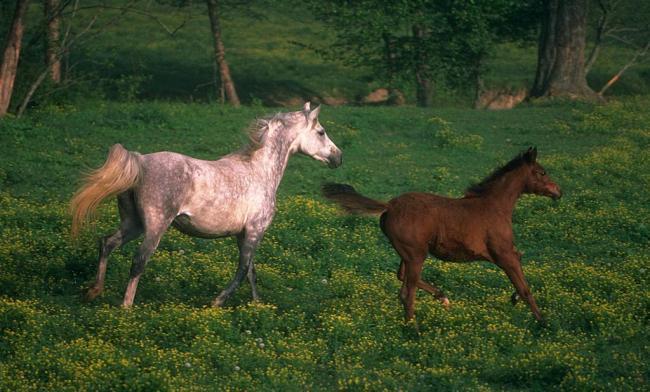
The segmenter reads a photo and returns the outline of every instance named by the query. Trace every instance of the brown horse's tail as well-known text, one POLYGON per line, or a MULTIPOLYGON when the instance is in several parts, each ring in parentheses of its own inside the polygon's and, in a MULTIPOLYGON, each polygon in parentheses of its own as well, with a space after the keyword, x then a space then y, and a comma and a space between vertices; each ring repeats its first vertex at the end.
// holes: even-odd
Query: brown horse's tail
POLYGON ((378 215, 386 211, 388 207, 387 203, 368 198, 358 193, 352 186, 344 184, 329 183, 322 186, 322 191, 324 196, 340 205, 346 213, 358 215, 378 215))
POLYGON ((87 223, 97 207, 104 199, 124 192, 131 188, 137 182, 140 171, 139 153, 127 151, 121 144, 115 144, 111 148, 103 166, 87 174, 84 183, 73 196, 70 203, 70 212, 72 216, 71 236, 76 239, 82 226, 87 223))

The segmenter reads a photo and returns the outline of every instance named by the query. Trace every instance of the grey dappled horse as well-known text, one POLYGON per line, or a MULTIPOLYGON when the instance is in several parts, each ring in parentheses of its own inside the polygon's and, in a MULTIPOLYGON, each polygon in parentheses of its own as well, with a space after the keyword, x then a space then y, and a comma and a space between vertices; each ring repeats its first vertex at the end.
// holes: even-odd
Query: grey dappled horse
POLYGON ((143 155, 128 151, 118 144, 113 146, 104 165, 87 176, 86 181, 71 200, 72 224, 72 235, 76 236, 88 217, 103 199, 117 195, 121 224, 118 230, 100 240, 99 261, 96 283, 86 292, 86 298, 92 300, 103 291, 108 256, 116 248, 144 234, 144 238, 133 260, 123 306, 130 307, 133 303, 138 283, 147 261, 157 247, 163 234, 170 225, 191 236, 210 238, 235 236, 239 249, 239 262, 235 276, 213 302, 213 306, 221 306, 248 274, 254 300, 258 299, 255 267, 253 261, 254 252, 275 213, 276 193, 290 156, 297 152, 326 163, 333 169, 341 165, 342 153, 328 137, 318 120, 320 106, 311 111, 308 101, 302 111, 278 114, 270 118, 259 120, 250 132, 251 143, 240 151, 229 154, 216 161, 201 160, 171 152, 160 152, 143 155))

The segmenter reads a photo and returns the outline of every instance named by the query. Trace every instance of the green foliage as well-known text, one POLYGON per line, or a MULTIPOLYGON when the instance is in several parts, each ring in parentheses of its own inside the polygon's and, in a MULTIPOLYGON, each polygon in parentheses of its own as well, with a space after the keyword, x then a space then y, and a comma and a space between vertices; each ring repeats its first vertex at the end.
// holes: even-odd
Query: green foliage
MULTIPOLYGON (((592 0, 589 4, 590 9, 589 18, 590 33, 596 35, 603 18, 606 17, 605 25, 601 27, 603 30, 601 39, 615 44, 615 46, 630 46, 636 49, 642 48, 650 42, 650 4, 633 0, 599 0, 601 1, 592 0)), ((595 40, 597 37, 589 37, 595 40)))
MULTIPOLYGON (((433 105, 437 107, 470 107, 474 102, 476 75, 480 76, 486 89, 531 86, 535 71, 537 50, 535 42, 539 4, 537 0, 523 1, 500 0, 477 2, 418 2, 427 11, 418 17, 415 2, 375 2, 365 7, 369 2, 354 2, 340 14, 343 23, 334 30, 307 6, 298 7, 287 1, 224 1, 223 31, 226 54, 243 104, 262 104, 268 106, 291 106, 307 99, 331 103, 355 102, 378 87, 393 87, 403 91, 408 102, 414 102, 414 55, 420 53, 430 64, 434 89, 433 105), (430 30, 428 43, 415 52, 410 21, 420 21, 430 30), (385 61, 384 31, 395 45, 397 57, 389 64, 385 61), (336 50, 336 56, 325 55, 330 46, 336 50), (347 54, 357 54, 354 63, 347 54), (345 36, 338 40, 337 31, 345 36)), ((93 18, 98 17, 90 30, 75 41, 64 61, 64 82, 58 86, 46 81, 36 92, 27 111, 63 102, 79 104, 89 100, 105 99, 124 102, 143 100, 195 102, 215 102, 218 96, 212 83, 212 44, 205 2, 175 0, 135 1, 132 11, 123 13, 115 7, 132 2, 85 0, 75 14, 70 10, 74 2, 68 2, 61 28, 73 37, 85 29, 93 18), (114 8, 103 9, 98 5, 107 5, 114 8)), ((21 103, 31 85, 43 70, 44 34, 42 2, 32 1, 28 12, 20 64, 12 101, 12 112, 21 103)), ((597 90, 634 56, 634 51, 608 38, 589 77, 589 84, 597 90)), ((614 96, 644 94, 650 87, 650 64, 646 61, 631 67, 607 93, 614 96)), ((4 39, 13 10, 14 2, 0 2, 0 38, 4 39)), ((320 2, 327 13, 343 2, 320 2)), ((645 13, 645 4, 638 14, 645 13)))
MULTIPOLYGON (((85 30, 94 18, 96 23, 74 43, 64 61, 64 81, 59 87, 45 82, 36 93, 29 108, 41 107, 60 102, 79 103, 88 100, 106 99, 125 102, 143 99, 212 102, 216 101, 216 91, 212 83, 213 65, 212 40, 205 1, 189 2, 171 0, 126 2, 110 2, 90 0, 82 4, 76 12, 72 12, 73 2, 69 2, 63 16, 62 32, 70 28, 70 38, 85 30), (127 4, 131 5, 128 12, 118 8, 127 4)), ((302 99, 323 100, 331 97, 350 101, 367 90, 368 73, 344 67, 340 62, 327 62, 296 42, 308 45, 329 39, 330 34, 303 9, 297 9, 286 2, 234 2, 223 2, 223 37, 234 80, 244 103, 251 103, 256 99, 266 105, 289 105, 302 99)), ((31 2, 27 18, 20 65, 12 105, 15 110, 30 86, 43 70, 44 36, 42 2, 31 2)), ((10 14, 0 16, 0 28, 10 14)))
POLYGON ((269 111, 259 107, 234 109, 170 103, 124 104, 87 102, 82 106, 47 106, 21 119, 0 119, 0 390, 457 390, 552 389, 575 390, 634 390, 647 383, 648 343, 648 259, 650 239, 647 197, 650 179, 648 98, 638 98, 601 106, 532 106, 504 112, 402 108, 325 108, 321 120, 346 157, 343 167, 332 171, 309 159, 293 157, 280 189, 277 215, 256 254, 262 304, 250 304, 250 288, 245 284, 223 310, 205 307, 235 272, 236 248, 233 241, 192 239, 172 230, 165 234, 141 281, 134 309, 119 309, 136 243, 114 252, 109 263, 105 293, 93 303, 82 304, 79 293, 93 280, 96 269, 95 236, 112 230, 118 222, 114 202, 101 206, 96 227, 73 244, 68 237, 67 203, 82 169, 102 164, 109 146, 116 142, 143 153, 169 149, 209 160, 236 149, 245 139, 240 133, 250 120, 269 111), (317 194, 323 181, 347 182, 373 197, 385 200, 406 191, 417 190, 459 196, 464 188, 530 145, 538 146, 540 161, 566 194, 558 204, 544 198, 524 196, 513 216, 518 249, 524 253, 524 270, 549 326, 540 328, 525 305, 510 306, 511 285, 501 270, 486 263, 458 264, 427 260, 423 276, 443 289, 453 302, 448 311, 426 293, 417 294, 418 333, 403 321, 396 276, 398 258, 381 233, 376 218, 344 216, 317 194))
MULTIPOLYGON (((324 50, 344 57, 350 64, 369 66, 390 83, 396 80, 415 80, 415 72, 424 71, 427 77, 441 80, 455 88, 473 88, 484 71, 486 57, 500 37, 508 37, 523 29, 516 16, 539 5, 535 2, 522 2, 509 0, 485 2, 463 1, 399 1, 361 1, 351 2, 342 0, 325 2, 313 1, 313 8, 336 30, 337 42, 324 50), (418 35, 416 29, 422 31, 418 35)), ((531 30, 533 23, 524 27, 531 30)))

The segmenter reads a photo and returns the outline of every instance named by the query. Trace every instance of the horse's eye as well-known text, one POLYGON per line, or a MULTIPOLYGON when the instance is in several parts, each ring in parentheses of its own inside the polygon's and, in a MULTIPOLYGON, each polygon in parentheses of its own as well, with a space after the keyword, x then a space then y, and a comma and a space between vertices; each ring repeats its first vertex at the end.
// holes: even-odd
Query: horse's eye
POLYGON ((543 176, 547 174, 546 173, 544 170, 540 170, 542 171, 539 171, 539 175, 543 176))
POLYGON ((318 135, 323 136, 325 135, 325 131, 321 129, 321 130, 316 131, 318 132, 318 135))

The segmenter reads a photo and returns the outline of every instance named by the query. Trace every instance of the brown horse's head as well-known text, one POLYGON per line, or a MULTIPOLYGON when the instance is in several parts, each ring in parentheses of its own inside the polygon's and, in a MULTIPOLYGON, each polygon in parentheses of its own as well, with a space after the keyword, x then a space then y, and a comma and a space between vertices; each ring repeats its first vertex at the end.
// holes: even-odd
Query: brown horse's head
POLYGON ((551 197, 555 200, 559 199, 562 195, 560 187, 554 182, 550 178, 543 167, 536 161, 537 153, 537 148, 530 147, 523 155, 524 162, 526 163, 527 175, 523 192, 528 193, 551 197))

